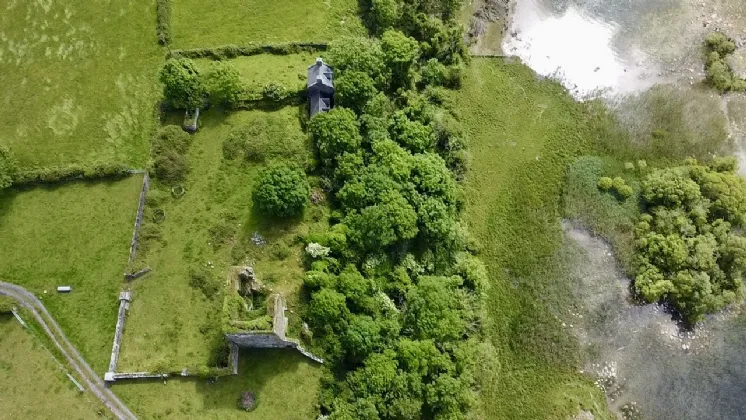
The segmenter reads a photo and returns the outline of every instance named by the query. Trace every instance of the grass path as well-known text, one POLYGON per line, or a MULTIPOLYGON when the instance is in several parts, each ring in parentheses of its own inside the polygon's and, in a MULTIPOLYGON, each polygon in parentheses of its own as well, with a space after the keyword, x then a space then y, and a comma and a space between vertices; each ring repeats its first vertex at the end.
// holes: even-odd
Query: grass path
POLYGON ((493 282, 488 301, 490 320, 487 330, 489 340, 495 348, 495 361, 483 364, 481 406, 488 419, 566 419, 582 408, 592 411, 600 418, 607 418, 605 398, 589 379, 578 373, 578 343, 562 327, 560 321, 547 307, 544 297, 561 300, 566 294, 565 286, 551 282, 562 265, 555 253, 561 244, 560 211, 560 195, 567 165, 572 159, 590 150, 595 133, 582 104, 575 103, 558 84, 548 81, 538 81, 534 73, 522 64, 490 59, 473 59, 464 86, 457 94, 456 107, 468 133, 473 160, 467 184, 467 215, 470 228, 482 244, 482 257, 487 265, 493 282))

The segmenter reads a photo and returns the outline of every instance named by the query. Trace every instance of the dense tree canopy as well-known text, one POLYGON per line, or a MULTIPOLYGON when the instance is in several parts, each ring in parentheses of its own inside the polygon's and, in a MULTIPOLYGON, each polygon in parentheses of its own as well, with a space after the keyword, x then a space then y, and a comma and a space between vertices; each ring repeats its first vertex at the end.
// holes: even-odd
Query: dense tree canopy
POLYGON ((746 246, 746 239, 737 232, 743 227, 746 208, 746 181, 736 174, 734 164, 720 160, 707 167, 691 160, 687 165, 654 171, 643 181, 642 196, 647 209, 636 228, 636 269, 635 288, 645 300, 654 302, 662 299, 671 302, 687 322, 693 323, 701 320, 704 315, 721 309, 728 304, 741 299, 743 292, 743 277, 746 272, 746 246))
POLYGON ((436 107, 436 95, 424 94, 417 89, 459 85, 457 67, 464 54, 461 29, 451 18, 461 2, 448 0, 371 0, 366 10, 369 28, 383 39, 345 38, 331 43, 327 57, 334 68, 337 86, 335 110, 311 119, 308 129, 321 161, 324 186, 330 191, 335 210, 330 231, 310 233, 305 240, 329 251, 310 262, 305 281, 312 300, 306 315, 334 373, 323 381, 320 412, 332 419, 463 419, 473 401, 475 338, 479 328, 479 295, 487 285, 485 267, 466 250, 471 240, 460 218, 460 193, 452 168, 462 177, 465 166, 463 133, 452 114, 436 107))
POLYGON ((305 174, 302 170, 283 165, 273 165, 263 170, 259 175, 253 194, 254 203, 259 211, 267 216, 288 217, 298 215, 303 211, 308 203, 310 194, 310 187, 305 174))

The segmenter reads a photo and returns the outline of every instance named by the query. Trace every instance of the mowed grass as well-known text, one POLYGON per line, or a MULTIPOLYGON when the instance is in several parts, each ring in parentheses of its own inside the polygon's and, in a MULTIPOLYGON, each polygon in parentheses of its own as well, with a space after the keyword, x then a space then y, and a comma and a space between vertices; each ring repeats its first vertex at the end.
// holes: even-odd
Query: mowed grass
POLYGON ((343 35, 363 35, 367 33, 358 15, 358 2, 354 0, 179 0, 172 0, 171 28, 172 34, 172 48, 185 48, 210 47, 228 44, 242 45, 252 43, 309 42, 326 42, 343 35))
POLYGON ((322 370, 316 363, 291 350, 253 350, 241 352, 239 362, 239 376, 220 377, 215 383, 209 383, 204 379, 189 378, 168 380, 165 385, 162 381, 118 383, 112 389, 140 418, 155 419, 209 419, 306 420, 314 418, 319 382, 322 370), (257 399, 256 409, 248 413, 238 409, 238 400, 244 391, 254 391, 257 399))
POLYGON ((489 321, 486 330, 488 340, 494 347, 494 361, 482 364, 480 408, 488 419, 565 419, 578 413, 580 408, 591 411, 599 418, 612 418, 606 409, 605 397, 588 378, 580 374, 580 349, 576 339, 563 329, 560 320, 552 310, 570 302, 568 287, 553 280, 563 277, 564 263, 557 255, 562 243, 560 198, 568 164, 592 149, 595 138, 601 135, 585 105, 576 103, 559 84, 547 80, 539 81, 534 73, 522 64, 505 62, 495 59, 473 59, 463 87, 456 95, 455 105, 468 134, 472 162, 467 183, 467 218, 470 228, 482 245, 481 257, 488 266, 492 284, 488 299, 489 321))
POLYGON ((82 2, 71 0, 26 1, 0 0, 0 72, 3 76, 3 91, 0 95, 0 127, 0 143, 12 148, 22 166, 43 166, 109 160, 123 162, 142 168, 147 158, 149 138, 156 123, 155 106, 160 93, 157 83, 157 75, 163 59, 155 38, 155 6, 153 0, 133 0, 129 1, 97 0, 82 2))
POLYGON ((226 114, 214 108, 200 116, 200 130, 194 135, 188 155, 191 170, 183 186, 187 192, 180 198, 172 197, 167 187, 155 184, 148 197, 158 194, 167 196, 162 203, 148 205, 142 232, 157 231, 152 240, 143 242, 138 264, 152 267, 153 273, 133 282, 134 297, 129 313, 120 356, 119 371, 141 371, 164 369, 180 371, 184 367, 214 366, 216 351, 225 347, 220 324, 220 316, 223 302, 221 293, 208 297, 200 289, 190 286, 190 270, 208 270, 212 281, 225 285, 231 266, 250 264, 255 266, 258 278, 274 290, 288 295, 288 308, 297 309, 303 274, 301 259, 302 245, 299 240, 309 229, 324 229, 327 211, 324 206, 311 206, 302 218, 287 221, 269 220, 252 211, 251 195, 256 176, 265 163, 248 161, 243 156, 229 161, 223 157, 223 142, 233 131, 251 129, 250 141, 266 144, 268 149, 285 148, 287 154, 279 159, 301 163, 307 156, 306 137, 301 131, 297 108, 285 108, 274 112, 244 111, 226 114), (164 210, 167 218, 161 223, 156 223, 151 216, 156 207, 164 210), (250 239, 256 231, 267 241, 265 245, 257 246, 250 239))
POLYGON ((89 395, 80 393, 52 358, 51 354, 10 315, 0 315, 0 390, 0 406, 2 410, 0 418, 9 419, 45 419, 54 418, 63 420, 103 418, 96 413, 102 408, 89 395))
MULTIPOLYGON (((314 64, 317 55, 309 53, 300 53, 302 54, 284 55, 263 54, 245 57, 238 57, 228 61, 239 70, 242 82, 253 91, 261 92, 262 88, 269 82, 279 83, 290 89, 305 86, 308 67, 314 64)), ((195 62, 199 70, 203 72, 208 69, 210 64, 214 60, 204 59, 197 59, 195 62)))
POLYGON ((41 299, 72 342, 97 372, 105 372, 109 359, 117 314, 118 302, 117 297, 123 285, 123 273, 128 258, 130 241, 143 177, 139 175, 117 181, 105 182, 75 182, 53 186, 41 186, 23 190, 6 190, 0 194, 0 279, 24 286, 41 299), (69 294, 57 294, 56 286, 70 285, 74 290, 69 294))

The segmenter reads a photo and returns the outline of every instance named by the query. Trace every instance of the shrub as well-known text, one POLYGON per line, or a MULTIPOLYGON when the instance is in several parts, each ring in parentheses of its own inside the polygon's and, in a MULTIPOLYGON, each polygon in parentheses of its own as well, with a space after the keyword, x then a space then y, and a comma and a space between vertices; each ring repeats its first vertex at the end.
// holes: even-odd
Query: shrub
POLYGON ((0 190, 11 186, 14 177, 16 173, 17 167, 16 161, 12 152, 7 146, 0 145, 0 190))
POLYGON ((279 83, 275 82, 268 82, 263 88, 262 93, 263 97, 268 100, 278 102, 284 100, 288 96, 288 92, 287 88, 283 85, 279 83))
POLYGON ((241 397, 238 402, 239 408, 243 410, 248 412, 253 411, 256 407, 256 397, 254 393, 250 391, 245 391, 247 392, 242 393, 241 397))
POLYGON ((206 92, 203 82, 192 60, 185 58, 171 58, 165 64, 160 73, 160 80, 164 87, 164 96, 171 104, 174 108, 181 109, 191 109, 199 107, 203 104, 206 92))
POLYGON ((253 194, 254 203, 262 214, 270 216, 287 217, 298 215, 304 210, 308 203, 310 194, 310 186, 303 170, 291 168, 285 165, 274 165, 263 170, 259 175, 253 194))
POLYGON ((705 39, 705 43, 710 50, 718 53, 721 57, 733 53, 736 49, 736 45, 734 41, 721 32, 716 31, 708 34, 705 39))
POLYGON ((153 151, 155 155, 171 152, 182 154, 186 153, 191 143, 191 136, 180 127, 176 125, 168 125, 161 128, 153 141, 153 151))
POLYGON ((607 191, 611 189, 613 185, 613 180, 609 177, 601 177, 598 182, 598 188, 603 191, 607 191))
POLYGON ((204 83, 211 103, 230 107, 237 103, 242 92, 245 90, 241 81, 239 73, 235 66, 227 61, 216 61, 211 63, 207 71, 204 75, 204 83))
POLYGON ((447 76, 449 72, 447 68, 435 58, 430 58, 422 67, 420 73, 422 81, 424 85, 432 85, 437 86, 446 85, 447 76))
POLYGON ((168 183, 172 183, 184 180, 189 170, 189 165, 186 156, 185 156, 174 151, 168 151, 156 157, 154 163, 154 170, 157 178, 168 183))
POLYGON ((617 189, 617 192, 622 199, 626 199, 632 196, 634 192, 633 188, 628 185, 624 185, 617 189))
POLYGON ((619 191, 619 189, 626 185, 624 179, 620 177, 615 177, 612 182, 612 188, 617 191, 619 191))

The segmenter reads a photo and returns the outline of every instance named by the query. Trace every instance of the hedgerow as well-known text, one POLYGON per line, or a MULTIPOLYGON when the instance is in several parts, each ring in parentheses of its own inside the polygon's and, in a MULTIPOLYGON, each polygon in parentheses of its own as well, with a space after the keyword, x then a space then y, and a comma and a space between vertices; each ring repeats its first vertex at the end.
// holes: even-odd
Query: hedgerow
POLYGON ((344 38, 329 45, 328 59, 343 90, 333 111, 317 114, 307 127, 317 149, 321 174, 334 199, 333 225, 328 232, 308 235, 307 242, 323 247, 325 252, 309 259, 305 283, 312 298, 306 315, 332 366, 321 393, 321 412, 333 419, 465 418, 474 400, 474 362, 481 326, 481 296, 488 284, 485 266, 470 253, 474 244, 460 218, 463 196, 458 182, 465 170, 463 135, 457 120, 421 92, 435 85, 441 85, 450 67, 464 60, 460 30, 453 33, 454 46, 441 37, 459 26, 451 19, 460 2, 449 1, 374 1, 368 12, 373 33, 382 38, 344 38), (423 32, 430 23, 440 35, 423 32))
POLYGON ((171 11, 171 0, 156 0, 156 20, 157 18, 156 27, 157 35, 159 44, 164 46, 169 44, 171 39, 170 27, 171 11))

